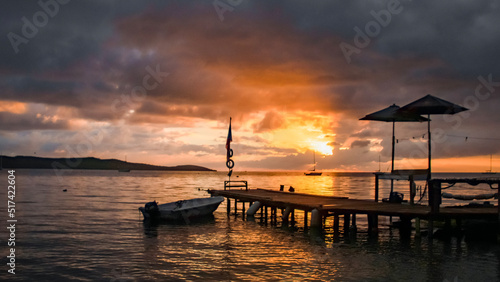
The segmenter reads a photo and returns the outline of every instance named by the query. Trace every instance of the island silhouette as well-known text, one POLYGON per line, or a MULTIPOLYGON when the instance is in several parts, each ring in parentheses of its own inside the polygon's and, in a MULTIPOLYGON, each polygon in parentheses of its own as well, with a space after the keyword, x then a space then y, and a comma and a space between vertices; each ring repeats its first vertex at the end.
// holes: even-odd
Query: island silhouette
POLYGON ((200 166, 194 165, 160 166, 140 163, 134 163, 123 161, 116 159, 101 159, 93 157, 77 158, 51 158, 28 156, 17 156, 13 157, 7 156, 0 156, 2 161, 2 168, 7 169, 81 169, 104 170, 117 170, 121 171, 140 170, 176 171, 215 171, 215 170, 200 166))

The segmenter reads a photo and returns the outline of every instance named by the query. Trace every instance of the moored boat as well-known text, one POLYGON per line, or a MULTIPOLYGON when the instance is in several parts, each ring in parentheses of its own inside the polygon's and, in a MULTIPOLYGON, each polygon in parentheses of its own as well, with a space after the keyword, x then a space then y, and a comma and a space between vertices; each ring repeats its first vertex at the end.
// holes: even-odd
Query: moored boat
POLYGON ((212 214, 225 199, 221 196, 216 196, 218 197, 200 198, 184 200, 158 205, 156 201, 146 203, 144 207, 139 208, 143 215, 145 220, 155 220, 178 221, 183 221, 187 222, 191 219, 213 215, 212 214))

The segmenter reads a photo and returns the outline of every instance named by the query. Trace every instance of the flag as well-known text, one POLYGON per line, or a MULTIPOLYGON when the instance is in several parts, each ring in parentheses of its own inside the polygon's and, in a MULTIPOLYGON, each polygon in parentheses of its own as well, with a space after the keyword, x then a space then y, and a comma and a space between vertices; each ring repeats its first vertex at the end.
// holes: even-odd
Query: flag
POLYGON ((231 119, 230 117, 230 122, 228 134, 227 138, 226 145, 227 154, 229 155, 230 147, 230 142, 232 142, 232 138, 231 123, 231 119))

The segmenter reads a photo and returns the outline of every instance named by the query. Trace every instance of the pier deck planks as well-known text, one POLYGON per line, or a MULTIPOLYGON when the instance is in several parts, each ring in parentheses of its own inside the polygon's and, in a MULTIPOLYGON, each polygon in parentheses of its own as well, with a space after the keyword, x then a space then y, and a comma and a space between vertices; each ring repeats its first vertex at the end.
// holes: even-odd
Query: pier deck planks
POLYGON ((440 212, 436 214, 431 213, 430 207, 421 205, 414 205, 393 203, 377 202, 369 200, 362 200, 306 194, 285 192, 261 189, 251 189, 247 190, 208 190, 213 196, 222 196, 240 201, 251 202, 259 201, 266 206, 281 208, 291 207, 302 210, 309 211, 317 209, 324 214, 332 213, 341 214, 368 214, 392 216, 400 216, 424 218, 432 217, 435 218, 477 218, 484 219, 489 218, 494 219, 498 218, 498 207, 476 208, 447 208, 441 207, 440 212))

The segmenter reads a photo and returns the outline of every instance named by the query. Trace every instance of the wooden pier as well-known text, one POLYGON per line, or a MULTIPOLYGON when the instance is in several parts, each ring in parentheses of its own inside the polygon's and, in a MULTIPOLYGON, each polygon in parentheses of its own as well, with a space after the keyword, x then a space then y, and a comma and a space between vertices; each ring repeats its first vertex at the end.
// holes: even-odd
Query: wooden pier
MULTIPOLYGON (((458 224, 463 219, 480 219, 499 220, 499 207, 486 207, 476 208, 468 207, 436 209, 436 205, 432 206, 415 205, 364 200, 350 199, 343 197, 333 197, 260 189, 248 189, 246 182, 238 189, 208 190, 212 196, 223 196, 227 198, 227 213, 231 212, 231 200, 234 205, 234 211, 238 214, 238 203, 241 203, 241 213, 245 216, 245 208, 247 203, 252 212, 259 210, 267 223, 268 217, 268 209, 270 209, 270 222, 276 224, 278 219, 277 211, 281 209, 281 220, 288 223, 290 214, 293 222, 296 209, 304 212, 304 230, 313 227, 324 228, 325 218, 334 217, 334 232, 338 232, 340 219, 342 216, 344 230, 348 230, 349 226, 356 225, 356 215, 367 215, 368 232, 378 231, 378 216, 396 216, 401 218, 401 227, 407 231, 412 229, 411 219, 417 219, 416 228, 419 234, 420 219, 428 220, 428 235, 432 237, 434 220, 443 220, 448 221, 454 218, 458 224), (308 213, 311 213, 311 220, 308 224, 308 213)), ((440 183, 444 181, 433 182, 433 187, 440 187, 440 183)), ((230 184, 226 182, 225 187, 230 184)), ((434 191, 439 189, 431 189, 434 191)))

